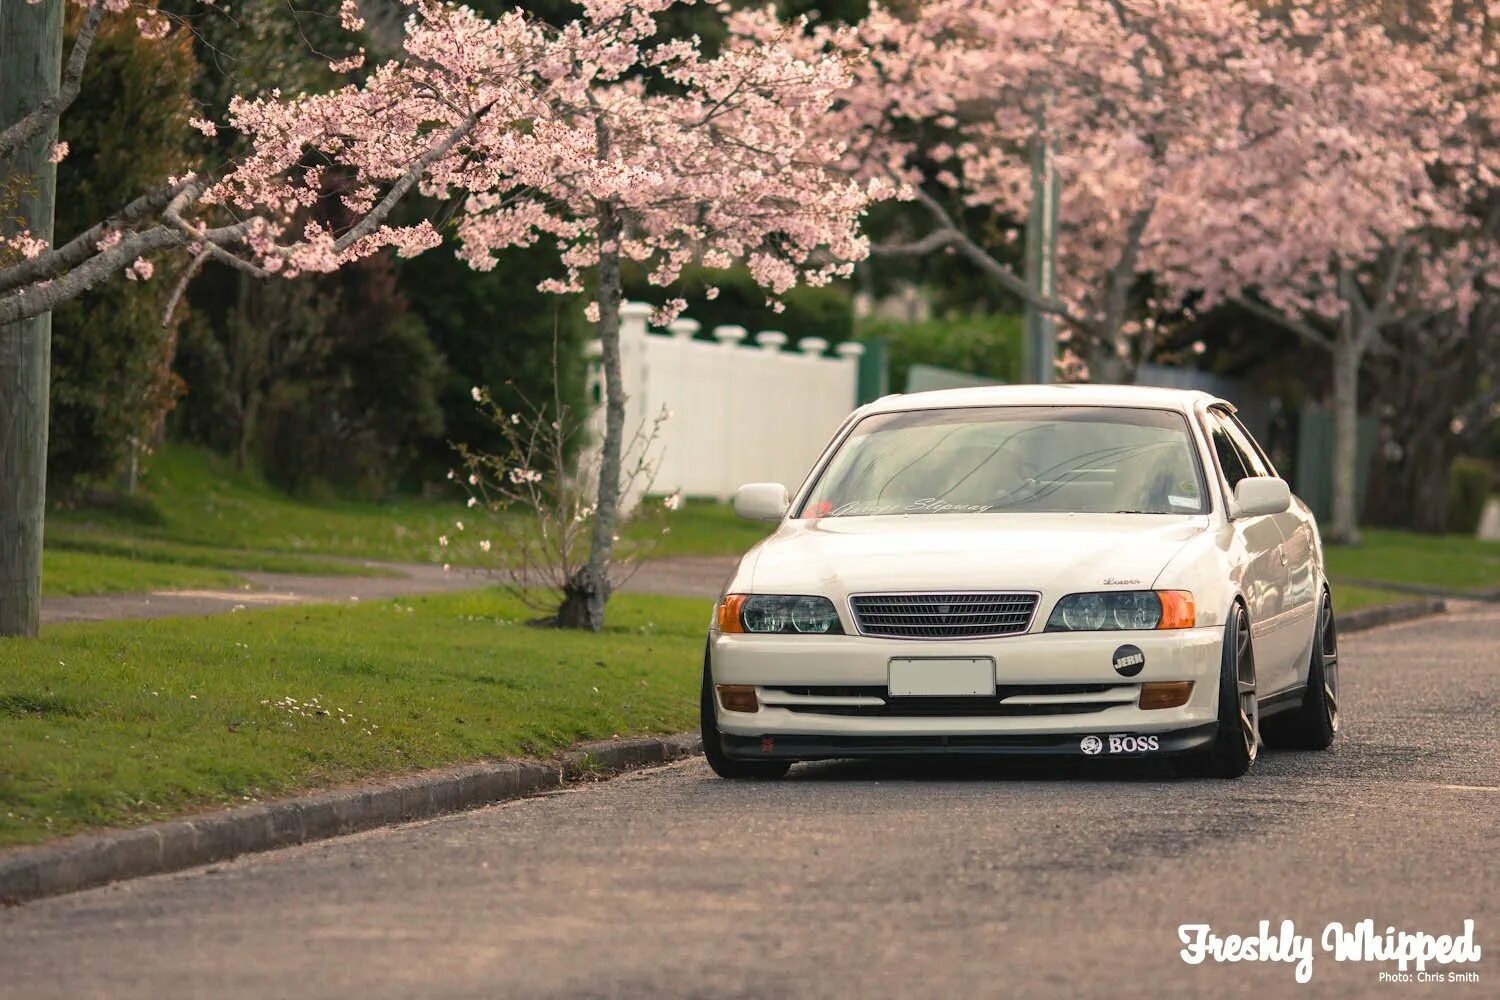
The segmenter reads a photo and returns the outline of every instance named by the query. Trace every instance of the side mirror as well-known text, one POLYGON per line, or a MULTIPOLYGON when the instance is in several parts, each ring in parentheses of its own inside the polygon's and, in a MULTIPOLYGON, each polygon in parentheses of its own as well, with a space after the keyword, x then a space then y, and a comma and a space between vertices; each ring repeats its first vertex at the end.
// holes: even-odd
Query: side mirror
POLYGON ((1291 504, 1291 491, 1285 480, 1272 477, 1250 477, 1240 481, 1235 488, 1234 495, 1238 516, 1256 516, 1282 513, 1288 510, 1291 504))
POLYGON ((740 487, 736 492, 733 499, 733 505, 736 515, 747 519, 772 521, 781 519, 789 509, 790 499, 786 486, 779 483, 752 483, 740 487))

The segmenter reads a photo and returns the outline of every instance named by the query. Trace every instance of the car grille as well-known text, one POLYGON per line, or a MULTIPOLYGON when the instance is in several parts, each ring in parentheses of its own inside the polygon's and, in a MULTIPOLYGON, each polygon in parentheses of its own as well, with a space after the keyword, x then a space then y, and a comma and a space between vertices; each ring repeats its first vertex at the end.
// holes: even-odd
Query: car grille
POLYGON ((987 593, 947 593, 871 594, 851 596, 850 603, 857 628, 862 635, 900 639, 950 639, 994 637, 1021 634, 1028 630, 1039 599, 1039 594, 1023 592, 991 592, 987 593))

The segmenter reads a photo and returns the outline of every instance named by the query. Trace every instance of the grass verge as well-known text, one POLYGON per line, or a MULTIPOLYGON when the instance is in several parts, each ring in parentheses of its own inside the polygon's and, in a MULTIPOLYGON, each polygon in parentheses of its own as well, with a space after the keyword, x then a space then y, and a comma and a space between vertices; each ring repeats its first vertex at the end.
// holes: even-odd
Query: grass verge
POLYGON ((1388 530, 1368 529, 1363 534, 1363 544, 1357 547, 1328 546, 1325 553, 1329 575, 1333 580, 1348 579, 1413 584, 1444 588, 1454 591, 1500 588, 1500 542, 1479 540, 1464 536, 1433 536, 1388 530))
POLYGON ((601 634, 537 630, 522 624, 527 610, 497 591, 483 591, 359 605, 306 606, 215 617, 55 626, 39 641, 0 641, 0 845, 31 843, 93 827, 144 823, 202 808, 490 756, 544 755, 582 739, 682 731, 692 727, 709 601, 621 594, 611 601, 611 627, 601 634))
MULTIPOLYGON (((156 561, 234 569, 302 573, 359 573, 362 567, 316 559, 325 556, 405 562, 470 564, 485 557, 468 548, 441 549, 438 537, 456 534, 454 522, 466 519, 471 533, 484 533, 483 521, 465 507, 457 487, 451 500, 311 501, 288 497, 256 478, 233 469, 227 461, 198 449, 171 444, 153 456, 137 497, 122 505, 54 511, 49 518, 49 546, 156 561)), ((726 504, 690 500, 666 519, 671 531, 660 539, 653 555, 725 555, 743 552, 770 531, 769 525, 737 519, 726 504)), ((644 524, 636 529, 643 539, 660 529, 644 524)))
POLYGON ((1342 584, 1335 581, 1332 590, 1334 606, 1338 614, 1372 606, 1408 603, 1423 599, 1418 595, 1351 584, 1342 584))
POLYGON ((43 554, 43 593, 45 597, 142 592, 173 589, 211 588, 215 589, 236 588, 244 584, 243 578, 224 570, 196 566, 135 560, 126 558, 49 548, 43 554))

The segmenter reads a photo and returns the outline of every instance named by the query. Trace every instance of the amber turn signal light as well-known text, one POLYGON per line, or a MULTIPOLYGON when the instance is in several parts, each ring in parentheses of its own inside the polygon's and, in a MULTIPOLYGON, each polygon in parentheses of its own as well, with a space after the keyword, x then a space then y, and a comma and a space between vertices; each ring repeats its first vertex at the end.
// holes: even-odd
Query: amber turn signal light
POLYGON ((1195 602, 1191 593, 1184 591, 1156 591, 1161 604, 1161 616, 1157 629, 1181 629, 1194 627, 1196 620, 1195 602))
POLYGON ((717 689, 720 702, 725 711, 752 713, 758 712, 759 705, 755 687, 748 685, 718 685, 717 689))
POLYGON ((719 604, 716 611, 716 626, 721 633, 745 633, 741 615, 747 596, 742 594, 729 594, 724 597, 719 604))
POLYGON ((1191 681, 1172 681, 1170 682, 1149 682, 1142 684, 1138 704, 1140 709, 1146 710, 1176 708, 1186 704, 1190 698, 1195 683, 1191 681))

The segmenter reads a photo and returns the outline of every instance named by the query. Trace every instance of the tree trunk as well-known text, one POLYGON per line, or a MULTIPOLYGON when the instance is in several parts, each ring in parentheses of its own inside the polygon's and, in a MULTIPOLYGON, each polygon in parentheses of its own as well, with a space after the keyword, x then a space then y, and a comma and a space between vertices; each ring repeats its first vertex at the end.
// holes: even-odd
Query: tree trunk
POLYGON ((1136 366, 1132 359, 1120 357, 1116 344, 1117 336, 1107 329, 1100 329, 1095 336, 1089 338, 1088 346, 1084 354, 1084 360, 1088 367, 1088 381, 1092 384, 1133 384, 1136 376, 1136 366))
POLYGON ((589 557, 584 566, 565 587, 564 600, 557 613, 560 627, 602 630, 606 604, 610 596, 609 572, 619 518, 621 469, 626 412, 626 396, 622 377, 620 339, 620 312, 622 289, 618 248, 622 225, 613 204, 600 208, 599 239, 602 247, 597 279, 598 330, 604 379, 605 429, 601 452, 596 510, 594 516, 589 557))
MULTIPOLYGON (((0 636, 36 636, 39 630, 50 370, 51 315, 47 313, 0 328, 0 636)), ((0 127, 8 126, 56 93, 60 84, 64 0, 45 0, 37 5, 22 0, 0 0, 0 127)), ((49 157, 57 136, 55 122, 0 167, 0 194, 13 189, 18 197, 14 207, 0 214, 0 223, 8 233, 24 227, 35 237, 52 241, 56 170, 49 157)))
POLYGON ((1371 398, 1381 401, 1381 445, 1371 466, 1371 482, 1365 493, 1364 523, 1434 534, 1446 532, 1451 467, 1461 442, 1449 425, 1465 401, 1475 397, 1484 379, 1488 360, 1498 346, 1481 310, 1476 310, 1464 325, 1453 314, 1444 314, 1414 326, 1398 326, 1388 334, 1393 351, 1372 361, 1371 398))
POLYGON ((1359 392, 1359 375, 1363 351, 1363 342, 1351 320, 1346 320, 1339 328, 1332 350, 1333 384, 1333 398, 1332 403, 1334 434, 1332 489, 1332 524, 1327 533, 1328 540, 1337 544, 1356 545, 1360 542, 1358 524, 1357 497, 1359 392))

